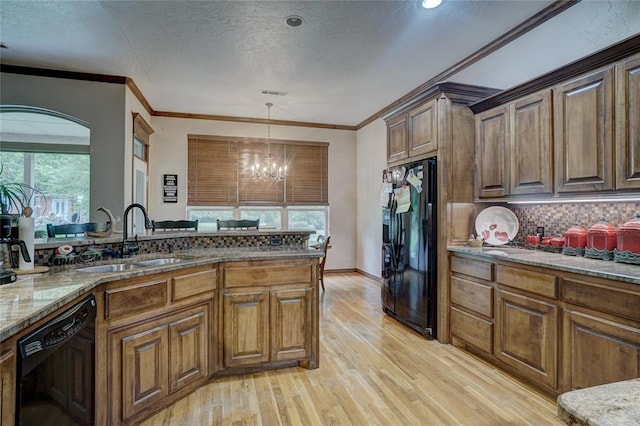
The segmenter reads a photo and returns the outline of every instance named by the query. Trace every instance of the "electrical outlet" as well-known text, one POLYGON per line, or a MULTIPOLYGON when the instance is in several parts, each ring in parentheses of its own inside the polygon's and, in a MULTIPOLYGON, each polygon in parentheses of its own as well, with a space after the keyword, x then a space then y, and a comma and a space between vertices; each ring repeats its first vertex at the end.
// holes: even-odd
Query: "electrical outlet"
POLYGON ((271 236, 269 240, 270 246, 281 246, 282 244, 282 237, 271 236))

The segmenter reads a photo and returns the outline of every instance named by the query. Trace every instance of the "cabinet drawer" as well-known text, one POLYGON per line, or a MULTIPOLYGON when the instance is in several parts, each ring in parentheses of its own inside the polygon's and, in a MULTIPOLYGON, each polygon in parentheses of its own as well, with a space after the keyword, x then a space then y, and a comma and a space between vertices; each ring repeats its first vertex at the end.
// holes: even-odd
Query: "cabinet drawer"
POLYGON ((105 290, 105 319, 111 319, 130 314, 165 306, 168 300, 167 287, 167 279, 157 280, 158 281, 145 282, 121 288, 105 290))
POLYGON ((489 281, 493 281, 493 264, 488 262, 468 259, 457 257, 452 257, 451 262, 451 270, 454 272, 463 274, 489 281))
POLYGON ((488 353, 492 353, 493 349, 492 345, 493 339, 493 325, 491 322, 472 315, 457 309, 451 306, 450 318, 451 326, 451 334, 488 353))
POLYGON ((558 297, 557 292, 557 278, 556 276, 508 266, 498 265, 496 275, 496 281, 500 284, 537 294, 543 296, 555 299, 558 297))
POLYGON ((572 279, 563 278, 563 299, 565 302, 594 309, 621 317, 630 319, 636 321, 640 321, 640 287, 638 292, 601 286, 594 283, 572 279))
POLYGON ((298 263, 288 262, 286 264, 278 263, 250 264, 246 265, 241 263, 224 265, 223 274, 223 286, 227 288, 251 286, 303 283, 309 283, 312 281, 313 271, 312 264, 306 261, 298 263))
POLYGON ((487 317, 493 317, 493 288, 487 285, 466 280, 452 275, 451 280, 451 303, 464 307, 487 317))
POLYGON ((171 278, 172 301, 178 300, 206 292, 213 291, 216 287, 217 269, 202 271, 182 275, 171 278))

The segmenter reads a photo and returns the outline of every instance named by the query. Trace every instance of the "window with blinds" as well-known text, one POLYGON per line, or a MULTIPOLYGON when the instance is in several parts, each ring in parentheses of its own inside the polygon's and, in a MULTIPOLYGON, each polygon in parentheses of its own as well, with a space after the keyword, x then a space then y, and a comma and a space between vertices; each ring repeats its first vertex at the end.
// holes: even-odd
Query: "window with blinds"
POLYGON ((242 138, 189 135, 188 142, 188 206, 248 205, 328 205, 328 143, 274 140, 242 138), (257 182, 251 178, 251 165, 260 162, 268 149, 277 164, 286 164, 288 168, 288 175, 282 182, 271 181, 257 182))

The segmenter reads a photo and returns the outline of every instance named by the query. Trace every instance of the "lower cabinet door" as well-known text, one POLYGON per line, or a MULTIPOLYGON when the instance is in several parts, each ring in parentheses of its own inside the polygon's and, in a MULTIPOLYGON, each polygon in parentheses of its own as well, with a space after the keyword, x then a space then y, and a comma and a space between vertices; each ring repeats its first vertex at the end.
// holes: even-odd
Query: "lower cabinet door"
POLYGON ((557 307, 550 303, 534 298, 521 295, 498 289, 497 297, 495 347, 495 356, 500 360, 514 369, 519 375, 552 388, 557 388, 557 307))
POLYGON ((311 305, 311 288, 306 289, 286 290, 279 290, 271 292, 271 321, 272 325, 271 338, 271 360, 275 361, 304 358, 311 356, 311 316, 312 312, 311 305))
POLYGON ((169 391, 173 392, 190 383, 208 374, 208 362, 207 337, 209 333, 208 328, 208 317, 207 312, 203 310, 187 317, 179 319, 169 323, 169 340, 170 344, 169 353, 170 357, 169 373, 170 387, 169 391))
POLYGON ((487 353, 492 355, 493 347, 493 324, 487 320, 456 308, 452 306, 450 309, 450 330, 453 337, 458 338, 487 353))
POLYGON ((244 292, 240 293, 230 292, 225 293, 223 302, 224 322, 224 360, 225 366, 243 366, 264 363, 269 361, 269 291, 257 291, 255 292, 244 292))
POLYGON ((595 317, 589 314, 565 308, 563 312, 563 354, 562 361, 563 371, 561 387, 562 391, 582 388, 640 377, 640 329, 616 322, 595 317))
POLYGON ((113 351, 111 362, 113 382, 112 387, 112 423, 117 424, 127 420, 153 403, 160 400, 168 395, 168 326, 159 320, 151 322, 117 331, 112 333, 110 338, 113 351))

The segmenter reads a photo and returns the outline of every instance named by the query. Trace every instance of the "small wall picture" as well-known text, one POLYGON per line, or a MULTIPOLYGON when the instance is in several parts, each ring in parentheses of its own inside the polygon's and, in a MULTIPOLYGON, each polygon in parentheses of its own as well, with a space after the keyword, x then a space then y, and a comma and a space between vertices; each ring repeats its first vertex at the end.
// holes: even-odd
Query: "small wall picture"
POLYGON ((163 174, 163 202, 168 203, 178 203, 178 174, 163 174))

